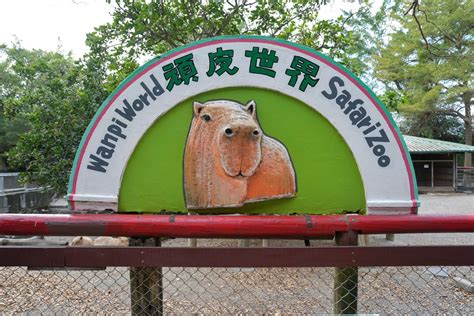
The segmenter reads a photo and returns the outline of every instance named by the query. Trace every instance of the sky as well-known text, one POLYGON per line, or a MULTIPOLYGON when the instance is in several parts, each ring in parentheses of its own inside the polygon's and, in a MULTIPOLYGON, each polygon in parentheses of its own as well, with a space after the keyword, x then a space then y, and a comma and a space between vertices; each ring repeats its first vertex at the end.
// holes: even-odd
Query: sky
MULTIPOLYGON (((62 52, 67 53, 71 51, 73 56, 77 58, 81 57, 88 50, 85 44, 86 34, 92 31, 95 27, 111 21, 110 13, 113 7, 102 0, 0 0, 0 43, 10 43, 16 41, 16 38, 21 41, 23 47, 29 49, 40 49, 54 51, 60 46, 62 52)), ((341 8, 348 9, 356 9, 359 1, 347 1, 335 0, 329 4, 322 7, 321 18, 335 18, 341 13, 341 8)))
POLYGON ((56 50, 60 42, 63 52, 72 52, 74 57, 81 57, 87 50, 85 43, 86 35, 96 27, 111 20, 110 12, 112 7, 103 0, 9 0, 0 0, 0 43, 12 43, 17 37, 21 42, 23 47, 30 49, 56 50))

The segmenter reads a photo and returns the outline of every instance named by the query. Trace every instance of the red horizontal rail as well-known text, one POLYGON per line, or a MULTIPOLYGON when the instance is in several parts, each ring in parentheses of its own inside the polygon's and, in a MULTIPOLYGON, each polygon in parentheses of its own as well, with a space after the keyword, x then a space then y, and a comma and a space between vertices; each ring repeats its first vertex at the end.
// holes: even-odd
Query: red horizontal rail
POLYGON ((474 214, 469 215, 448 215, 444 216, 440 215, 419 215, 393 216, 385 216, 381 215, 377 216, 357 216, 357 220, 351 221, 350 228, 362 234, 409 233, 437 233, 474 232, 474 214))
POLYGON ((375 215, 365 216, 355 215, 267 216, 189 215, 145 215, 111 214, 47 215, 2 214, 0 218, 0 235, 24 235, 69 236, 81 235, 98 236, 162 237, 233 238, 269 238, 294 239, 331 238, 338 232, 356 231, 361 234, 399 233, 437 233, 460 232, 474 232, 474 215, 440 216, 405 215, 401 216, 387 215, 375 215))

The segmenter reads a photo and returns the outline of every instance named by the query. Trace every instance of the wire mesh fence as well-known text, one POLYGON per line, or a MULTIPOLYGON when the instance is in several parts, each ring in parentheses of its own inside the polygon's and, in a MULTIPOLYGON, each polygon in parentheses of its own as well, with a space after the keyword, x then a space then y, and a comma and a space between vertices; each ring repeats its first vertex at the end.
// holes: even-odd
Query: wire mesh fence
MULTIPOLYGON (((144 268, 111 267, 101 270, 39 270, 23 267, 0 267, 0 314, 130 314, 138 309, 140 314, 156 314, 156 309, 162 307, 164 314, 306 314, 327 314, 334 312, 335 284, 335 273, 340 273, 342 269, 332 268, 144 268), (138 271, 155 279, 157 274, 162 276, 162 281, 135 278, 138 271), (134 296, 136 288, 152 292, 138 298, 134 296), (142 283, 131 286, 137 280, 142 283)), ((474 267, 448 267, 408 266, 404 267, 362 267, 352 270, 358 283, 357 293, 348 289, 346 297, 338 297, 347 301, 358 300, 358 313, 394 315, 403 314, 445 314, 474 315, 474 294, 468 284, 474 280, 474 267)))

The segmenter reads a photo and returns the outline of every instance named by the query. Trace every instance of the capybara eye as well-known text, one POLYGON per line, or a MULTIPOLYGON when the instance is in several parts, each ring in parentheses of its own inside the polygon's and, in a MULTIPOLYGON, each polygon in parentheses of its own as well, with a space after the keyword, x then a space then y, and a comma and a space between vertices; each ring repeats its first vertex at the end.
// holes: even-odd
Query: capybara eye
POLYGON ((233 130, 230 128, 226 128, 225 131, 224 131, 227 136, 232 136, 233 134, 233 130))
POLYGON ((252 134, 255 136, 257 136, 261 133, 257 130, 254 130, 252 134))
POLYGON ((203 115, 202 118, 207 122, 211 120, 211 117, 210 116, 206 114, 207 115, 203 115))

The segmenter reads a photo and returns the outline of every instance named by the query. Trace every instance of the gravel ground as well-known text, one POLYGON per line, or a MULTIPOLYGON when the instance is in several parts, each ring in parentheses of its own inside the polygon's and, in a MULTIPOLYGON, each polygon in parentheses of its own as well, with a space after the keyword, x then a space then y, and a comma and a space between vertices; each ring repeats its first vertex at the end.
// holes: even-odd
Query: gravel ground
MULTIPOLYGON (((166 314, 309 314, 326 314, 332 311, 333 268, 302 268, 296 269, 270 268, 233 268, 229 269, 215 268, 164 268, 164 309, 166 314)), ((128 268, 110 268, 104 271, 29 271, 23 268, 0 268, 0 314, 130 314, 130 303, 128 277, 129 273, 128 268)), ((387 315, 411 314, 470 315, 474 314, 474 294, 466 292, 455 286, 452 277, 461 275, 467 278, 474 277, 474 269, 469 267, 445 268, 451 277, 437 277, 425 267, 386 267, 382 268, 359 268, 359 313, 379 313, 387 315)))
MULTIPOLYGON (((308 314, 326 314, 332 312, 333 268, 304 268, 294 269, 232 268, 228 269, 214 268, 164 268, 164 309, 166 314, 308 314)), ((0 268, 0 314, 25 314, 29 315, 44 314, 109 314, 126 315, 130 314, 129 268, 110 268, 106 270, 54 271, 30 271, 25 268, 10 268, 0 268)), ((474 315, 474 293, 469 293, 455 285, 453 278, 460 276, 474 283, 474 267, 375 267, 359 269, 359 312, 389 315, 405 315, 409 314, 424 315, 474 315)), ((474 195, 459 194, 441 195, 421 195, 422 206, 418 214, 474 214, 474 195)), ((369 245, 474 244, 474 234, 407 234, 395 236, 395 242, 387 241, 384 235, 369 236, 369 245)), ((233 247, 238 245, 236 240, 208 240, 200 239, 197 246, 233 247)), ((270 240, 270 247, 304 247, 303 241, 270 240)), ((164 247, 187 246, 187 239, 171 239, 163 242, 164 247)), ((334 241, 312 241, 312 245, 333 245, 334 241)), ((261 240, 251 240, 250 247, 261 247, 261 240)), ((53 241, 65 241, 62 237, 53 241)))

